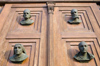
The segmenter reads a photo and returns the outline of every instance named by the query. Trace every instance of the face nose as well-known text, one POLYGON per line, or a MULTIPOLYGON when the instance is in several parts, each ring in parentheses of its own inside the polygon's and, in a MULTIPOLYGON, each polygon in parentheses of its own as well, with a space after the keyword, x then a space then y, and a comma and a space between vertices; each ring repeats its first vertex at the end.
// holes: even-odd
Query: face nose
POLYGON ((17 49, 18 51, 18 48, 17 49))
POLYGON ((16 51, 18 51, 18 48, 16 48, 16 51))
POLYGON ((17 51, 20 49, 17 47, 16 50, 17 51))
POLYGON ((85 46, 82 47, 85 48, 85 46))

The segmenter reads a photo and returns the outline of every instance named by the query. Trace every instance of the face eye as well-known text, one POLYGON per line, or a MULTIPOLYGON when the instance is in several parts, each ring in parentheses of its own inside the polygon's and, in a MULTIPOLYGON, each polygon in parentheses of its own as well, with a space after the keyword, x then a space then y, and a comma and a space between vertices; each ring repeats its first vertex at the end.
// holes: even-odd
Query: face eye
POLYGON ((22 47, 17 47, 20 49, 22 47))
POLYGON ((83 45, 79 46, 82 47, 83 47, 83 45))
POLYGON ((17 47, 13 48, 16 49, 17 49, 17 47))
POLYGON ((87 47, 87 45, 84 46, 87 47))

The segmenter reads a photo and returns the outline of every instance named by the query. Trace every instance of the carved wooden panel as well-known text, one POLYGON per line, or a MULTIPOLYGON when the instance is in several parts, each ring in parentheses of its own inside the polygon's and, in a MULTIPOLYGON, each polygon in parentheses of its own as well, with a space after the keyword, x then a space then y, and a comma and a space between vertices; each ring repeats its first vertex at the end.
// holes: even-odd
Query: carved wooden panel
POLYGON ((15 44, 18 43, 22 44, 25 48, 26 52, 26 53, 28 56, 28 58, 20 64, 16 64, 11 62, 10 61, 8 57, 7 66, 19 66, 17 65, 22 66, 32 66, 37 65, 39 60, 38 61, 39 57, 38 58, 39 54, 39 47, 40 45, 39 44, 40 40, 38 39, 34 39, 28 40, 30 39, 22 40, 24 39, 17 40, 19 39, 15 40, 17 39, 13 40, 9 40, 9 44, 11 47, 11 49, 7 50, 11 53, 9 53, 9 57, 13 55, 13 49, 15 44))
POLYGON ((95 25, 94 24, 96 24, 97 25, 97 29, 100 25, 98 21, 96 21, 95 15, 92 13, 92 11, 90 7, 86 7, 85 8, 83 6, 80 6, 80 7, 60 7, 59 10, 61 12, 61 15, 60 16, 62 16, 62 20, 61 20, 62 23, 61 25, 62 26, 62 30, 66 31, 66 30, 72 30, 73 31, 73 30, 91 30, 91 31, 94 31, 94 28, 96 28, 96 27, 94 27, 95 25), (72 25, 72 24, 68 24, 68 22, 67 22, 69 19, 71 19, 71 14, 70 11, 74 8, 74 9, 77 9, 81 20, 82 20, 82 23, 77 25, 75 24, 72 25), (74 29, 72 30, 72 29, 74 29))
POLYGON ((82 65, 86 66, 84 65, 89 66, 87 65, 95 66, 99 66, 100 65, 99 61, 100 53, 99 48, 98 41, 99 40, 95 39, 90 38, 92 39, 87 39, 83 38, 85 39, 64 39, 66 43, 66 48, 68 56, 69 61, 70 60, 72 64, 71 63, 72 66, 75 65, 75 66, 80 65, 80 66, 82 65), (88 45, 88 52, 94 55, 96 57, 89 62, 87 63, 82 63, 75 61, 73 57, 75 56, 75 53, 76 55, 79 51, 79 49, 78 45, 81 41, 85 41, 88 45))
POLYGON ((54 66, 99 66, 100 64, 100 46, 99 48, 100 42, 100 19, 98 17, 100 16, 98 6, 94 3, 87 3, 89 4, 85 3, 57 3, 56 2, 55 7, 56 5, 53 17, 54 21, 53 20, 54 27, 53 25, 54 35, 53 33, 54 38, 52 39, 54 39, 53 43, 54 41, 53 50, 55 51, 51 51, 55 54, 51 54, 54 56, 54 66), (73 58, 78 51, 79 53, 78 44, 82 41, 86 41, 86 44, 87 42, 89 48, 88 51, 88 52, 93 54, 95 57, 95 59, 93 59, 88 63, 80 63, 74 60, 73 58), (69 20, 71 19, 71 10, 73 9, 77 9, 79 14, 79 19, 83 20, 82 21, 82 23, 78 24, 69 24, 68 21, 69 20))
MULTIPOLYGON (((7 39, 8 38, 14 37, 14 38, 19 36, 22 35, 20 36, 24 35, 22 36, 29 36, 30 39, 32 35, 35 34, 37 35, 33 35, 35 36, 38 35, 36 36, 40 36, 41 29, 42 25, 42 20, 43 16, 42 9, 44 8, 37 9, 39 8, 35 8, 31 9, 29 8, 27 9, 30 9, 31 13, 31 15, 32 17, 30 18, 34 20, 34 23, 33 24, 28 26, 24 26, 20 25, 20 22, 23 18, 23 12, 26 8, 17 8, 14 15, 13 14, 14 17, 12 21, 11 27, 8 33, 7 39), (24 33, 24 34, 23 35, 23 33, 24 33), (12 35, 13 35, 13 36, 12 37, 12 35)), ((29 37, 27 37, 27 38, 28 38, 29 37)))
MULTIPOLYGON (((23 3, 29 2, 27 3, 34 2, 47 2, 52 1, 50 0, 0 0, 0 2, 15 2, 13 3, 20 2, 25 2, 23 3)), ((100 2, 99 0, 61 0, 63 2, 100 2)), ((52 0, 53 3, 54 2, 56 1, 57 2, 61 1, 59 0, 52 0)))
POLYGON ((40 65, 45 66, 47 65, 47 61, 46 56, 47 58, 47 52, 46 54, 47 50, 45 49, 47 49, 46 45, 47 37, 46 38, 47 32, 46 34, 47 27, 46 29, 47 21, 47 11, 45 7, 46 7, 46 4, 43 3, 38 5, 36 4, 22 4, 24 5, 16 4, 6 4, 4 8, 2 14, 1 12, 0 17, 2 17, 1 15, 5 16, 4 17, 2 21, 1 19, 1 23, 3 24, 0 24, 1 25, 0 32, 1 30, 0 35, 0 40, 1 38, 0 42, 1 52, 2 50, 0 57, 1 59, 0 66, 42 66, 40 65), (28 56, 28 57, 25 61, 24 60, 22 64, 15 64, 11 62, 10 63, 9 57, 13 55, 13 48, 16 43, 22 43, 25 48, 26 52, 28 56), (23 12, 25 9, 29 9, 31 12, 31 17, 32 15, 31 19, 34 20, 34 23, 30 25, 26 25, 24 26, 20 24, 20 22, 23 18, 23 12), (5 15, 6 10, 8 10, 8 11, 5 15), (8 45, 8 49, 7 47, 8 45), (3 49, 4 48, 6 49, 3 49))
POLYGON ((83 66, 99 66, 100 64, 100 20, 99 16, 100 16, 99 12, 100 12, 96 4, 94 3, 48 3, 50 4, 46 5, 46 3, 26 3, 20 4, 5 4, 4 8, 0 15, 0 65, 3 66, 83 66), (82 63, 76 62, 73 58, 74 55, 79 51, 78 46, 79 42, 84 41, 85 40, 89 47, 88 52, 93 54, 96 57, 93 59, 88 63, 82 63), (27 53, 28 57, 22 64, 15 64, 9 61, 9 57, 12 56, 13 52, 13 47, 16 43, 20 43, 23 44, 27 53), (31 25, 26 26, 20 25, 20 22, 23 18, 23 11, 26 9, 30 9, 32 17, 30 18, 34 20, 34 23, 31 25), (73 9, 77 9, 79 14, 79 19, 83 20, 82 21, 82 23, 78 24, 70 24, 67 22, 70 18, 71 20, 71 15, 70 11, 73 9), (47 6, 50 8, 47 14, 47 6))

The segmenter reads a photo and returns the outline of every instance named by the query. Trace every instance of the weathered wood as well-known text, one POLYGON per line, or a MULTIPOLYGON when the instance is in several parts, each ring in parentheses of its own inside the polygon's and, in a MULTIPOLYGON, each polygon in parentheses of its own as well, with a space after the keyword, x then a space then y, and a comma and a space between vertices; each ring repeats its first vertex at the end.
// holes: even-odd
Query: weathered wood
MULTIPOLYGON (((24 2, 25 3, 30 2, 28 3, 37 2, 45 2, 52 1, 50 0, 0 0, 0 2, 7 3, 12 3, 10 2, 17 3, 15 2, 19 3, 17 2, 24 2)), ((54 2, 56 1, 57 2, 100 2, 100 0, 52 0, 53 3, 54 2)))
POLYGON ((0 14, 2 12, 3 8, 3 6, 0 6, 0 14))
MULTIPOLYGON (((30 5, 28 8, 23 5, 25 7, 19 8, 20 4, 19 3, 17 8, 13 6, 15 4, 6 4, 1 14, 0 15, 0 31, 1 29, 0 36, 0 49, 1 47, 0 54, 0 65, 3 66, 19 66, 17 65, 22 66, 39 66, 37 65, 42 66, 40 65, 45 66, 47 66, 47 58, 46 60, 47 56, 47 30, 46 26, 47 28, 47 11, 45 7, 44 9, 44 5, 45 5, 46 8, 46 5, 47 4, 42 4, 44 3, 40 4, 39 3, 40 7, 38 5, 36 4, 32 4, 32 6, 35 6, 40 8, 31 8, 30 5), (23 44, 26 50, 28 57, 22 64, 15 64, 9 61, 9 57, 13 55, 13 48, 14 44, 17 44, 15 43, 19 43, 23 44), (23 12, 26 8, 31 10, 32 14, 31 12, 32 17, 30 18, 34 20, 34 24, 27 26, 23 26, 18 23, 22 20, 22 18, 23 12), (7 41, 8 39, 8 43, 4 43, 7 41), (11 47, 8 47, 9 46, 11 47), (3 49, 4 48, 6 49, 3 49)), ((29 5, 28 3, 27 6, 29 5)))
POLYGON ((54 37, 53 28, 54 26, 53 21, 53 17, 54 13, 53 15, 54 11, 54 3, 47 3, 48 8, 47 6, 48 14, 48 28, 47 26, 48 30, 48 35, 47 33, 48 41, 48 66, 54 66, 54 62, 51 61, 54 61, 54 37))
MULTIPOLYGON (((13 4, 5 4, 4 8, 0 15, 0 66, 99 66, 100 64, 100 22, 99 15, 100 17, 100 12, 96 4, 94 3, 53 3, 49 2, 51 3, 42 3, 35 3, 13 4), (89 49, 88 52, 93 54, 96 57, 93 59, 88 63, 80 63, 74 60, 73 57, 79 50, 78 47, 78 45, 81 41, 85 41, 88 45, 89 49), (20 43, 23 44, 26 50, 28 57, 22 64, 15 64, 9 61, 9 57, 13 55, 13 48, 16 43, 20 43), (29 9, 31 12, 32 17, 30 18, 34 20, 34 24, 28 25, 29 26, 24 26, 20 25, 20 22, 23 18, 23 12, 25 9, 29 9), (79 15, 79 19, 83 20, 82 21, 82 23, 78 24, 70 24, 67 22, 70 18, 71 20, 71 15, 70 11, 74 8, 78 10, 79 15)), ((10 1, 15 1, 16 3, 16 0, 12 0, 10 1)))
POLYGON ((0 15, 0 20, 1 18, 0 23, 1 21, 0 28, 0 33, 3 26, 5 20, 6 20, 11 8, 12 4, 6 4, 3 9, 1 14, 0 15), (3 18, 3 16, 4 16, 4 17, 3 18))
POLYGON ((98 56, 100 51, 97 49, 100 49, 100 48, 99 46, 98 48, 99 44, 100 39, 99 41, 100 35, 99 37, 100 33, 99 35, 100 32, 99 25, 98 23, 100 19, 95 18, 100 15, 98 14, 97 16, 97 13, 99 12, 96 4, 95 6, 95 3, 77 3, 79 4, 73 3, 56 3, 55 11, 54 15, 55 17, 53 19, 55 25, 54 28, 55 31, 53 32, 55 37, 53 42, 55 42, 54 45, 54 57, 55 55, 54 60, 55 60, 54 62, 54 66, 99 66, 100 62, 99 58, 100 56, 98 56), (91 46, 88 51, 96 56, 94 60, 93 58, 89 63, 80 63, 74 60, 73 58, 78 51, 79 51, 78 46, 79 42, 81 42, 82 41, 87 41, 85 42, 91 46), (71 19, 71 15, 70 11, 73 9, 77 9, 79 13, 80 17, 80 18, 82 21, 82 23, 81 24, 77 24, 77 25, 67 23, 68 20, 71 19), (64 55, 60 55, 60 53, 62 54, 64 55), (93 9, 94 7, 95 9, 95 10, 93 9), (66 58, 65 60, 63 59, 66 58), (64 61, 59 61, 62 60, 64 61), (56 32, 57 30, 57 34, 56 32), (66 65, 65 63, 66 61, 66 65), (60 40, 57 40, 58 39, 60 40), (63 58, 60 58, 61 57, 63 58))

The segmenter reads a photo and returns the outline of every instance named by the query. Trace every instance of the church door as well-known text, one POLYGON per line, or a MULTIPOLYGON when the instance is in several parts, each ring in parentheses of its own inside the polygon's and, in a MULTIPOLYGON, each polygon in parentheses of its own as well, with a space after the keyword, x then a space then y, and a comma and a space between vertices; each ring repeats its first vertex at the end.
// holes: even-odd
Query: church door
POLYGON ((95 3, 51 3, 47 2, 49 3, 35 3, 11 4, 5 4, 5 5, 0 15, 0 66, 99 66, 100 64, 100 17, 100 13, 99 9, 95 3), (81 63, 74 60, 73 57, 79 52, 78 45, 81 41, 85 41, 88 45, 88 52, 94 55, 96 57, 87 63, 81 63), (12 63, 9 59, 13 54, 14 45, 16 44, 19 43, 23 45, 26 51, 26 53, 28 56, 29 57, 20 64, 12 63), (21 25, 20 22, 23 18, 23 12, 25 9, 29 9, 31 13, 31 18, 34 22, 33 24, 29 25, 21 25), (79 18, 82 22, 78 24, 71 24, 67 21, 71 19, 71 10, 73 9, 77 9, 78 11, 79 18))

